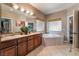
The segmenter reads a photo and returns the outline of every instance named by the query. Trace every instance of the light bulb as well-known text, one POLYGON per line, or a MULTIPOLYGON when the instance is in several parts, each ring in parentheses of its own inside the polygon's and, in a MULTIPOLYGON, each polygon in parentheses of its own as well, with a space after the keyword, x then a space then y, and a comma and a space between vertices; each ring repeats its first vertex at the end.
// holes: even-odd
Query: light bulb
POLYGON ((21 9, 22 13, 24 10, 22 7, 21 9))
POLYGON ((20 8, 16 5, 12 6, 15 8, 13 9, 17 9, 20 8))
POLYGON ((31 12, 27 10, 26 12, 27 14, 31 12))
POLYGON ((35 13, 31 12, 30 15, 33 15, 35 13))

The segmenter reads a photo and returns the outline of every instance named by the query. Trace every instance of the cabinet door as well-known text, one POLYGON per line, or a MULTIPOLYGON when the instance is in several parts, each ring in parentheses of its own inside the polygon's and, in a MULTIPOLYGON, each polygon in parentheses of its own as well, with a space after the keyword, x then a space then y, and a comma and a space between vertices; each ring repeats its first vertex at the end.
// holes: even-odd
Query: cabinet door
POLYGON ((37 47, 38 45, 38 38, 36 36, 34 39, 34 46, 37 47))
POLYGON ((28 40, 28 52, 34 49, 34 46, 33 39, 29 39, 31 40, 28 40))
POLYGON ((11 46, 13 47, 10 47, 0 50, 1 56, 16 56, 17 54, 17 47, 15 46, 11 46))
POLYGON ((19 56, 23 56, 27 54, 27 42, 21 42, 23 43, 19 43, 18 46, 18 54, 19 56))
POLYGON ((42 41, 41 35, 35 35, 34 40, 34 46, 36 47, 40 45, 41 43, 41 39, 42 41))
POLYGON ((38 44, 39 46, 42 42, 42 38, 40 34, 38 37, 38 44))

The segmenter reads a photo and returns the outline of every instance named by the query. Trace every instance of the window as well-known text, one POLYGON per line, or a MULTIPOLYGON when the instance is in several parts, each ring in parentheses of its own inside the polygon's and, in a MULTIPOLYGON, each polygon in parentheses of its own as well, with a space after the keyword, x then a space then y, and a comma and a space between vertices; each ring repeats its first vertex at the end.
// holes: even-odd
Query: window
POLYGON ((48 32, 55 31, 62 31, 62 21, 51 21, 53 22, 48 22, 47 27, 48 25, 47 29, 48 27, 48 32))
POLYGON ((44 30, 44 21, 36 20, 36 31, 43 32, 44 30))

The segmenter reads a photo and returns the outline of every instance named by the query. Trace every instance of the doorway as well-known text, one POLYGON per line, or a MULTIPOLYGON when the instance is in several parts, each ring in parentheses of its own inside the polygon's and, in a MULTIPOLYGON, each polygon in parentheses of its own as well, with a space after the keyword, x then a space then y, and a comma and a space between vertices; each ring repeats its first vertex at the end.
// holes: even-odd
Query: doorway
POLYGON ((73 16, 69 17, 69 43, 72 44, 73 44, 73 16))

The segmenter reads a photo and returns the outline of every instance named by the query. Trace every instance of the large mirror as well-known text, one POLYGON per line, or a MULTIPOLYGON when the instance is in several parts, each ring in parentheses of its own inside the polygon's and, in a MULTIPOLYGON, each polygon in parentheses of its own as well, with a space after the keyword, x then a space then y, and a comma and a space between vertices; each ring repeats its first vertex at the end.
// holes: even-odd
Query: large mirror
POLYGON ((35 18, 32 17, 34 16, 27 16, 26 14, 19 10, 13 8, 5 4, 0 4, 1 6, 1 12, 0 25, 0 33, 5 34, 12 33, 10 34, 22 32, 21 31, 20 29, 24 23, 26 27, 27 26, 29 25, 31 28, 30 27, 31 31, 35 31, 35 26, 34 28, 35 24, 35 18))

